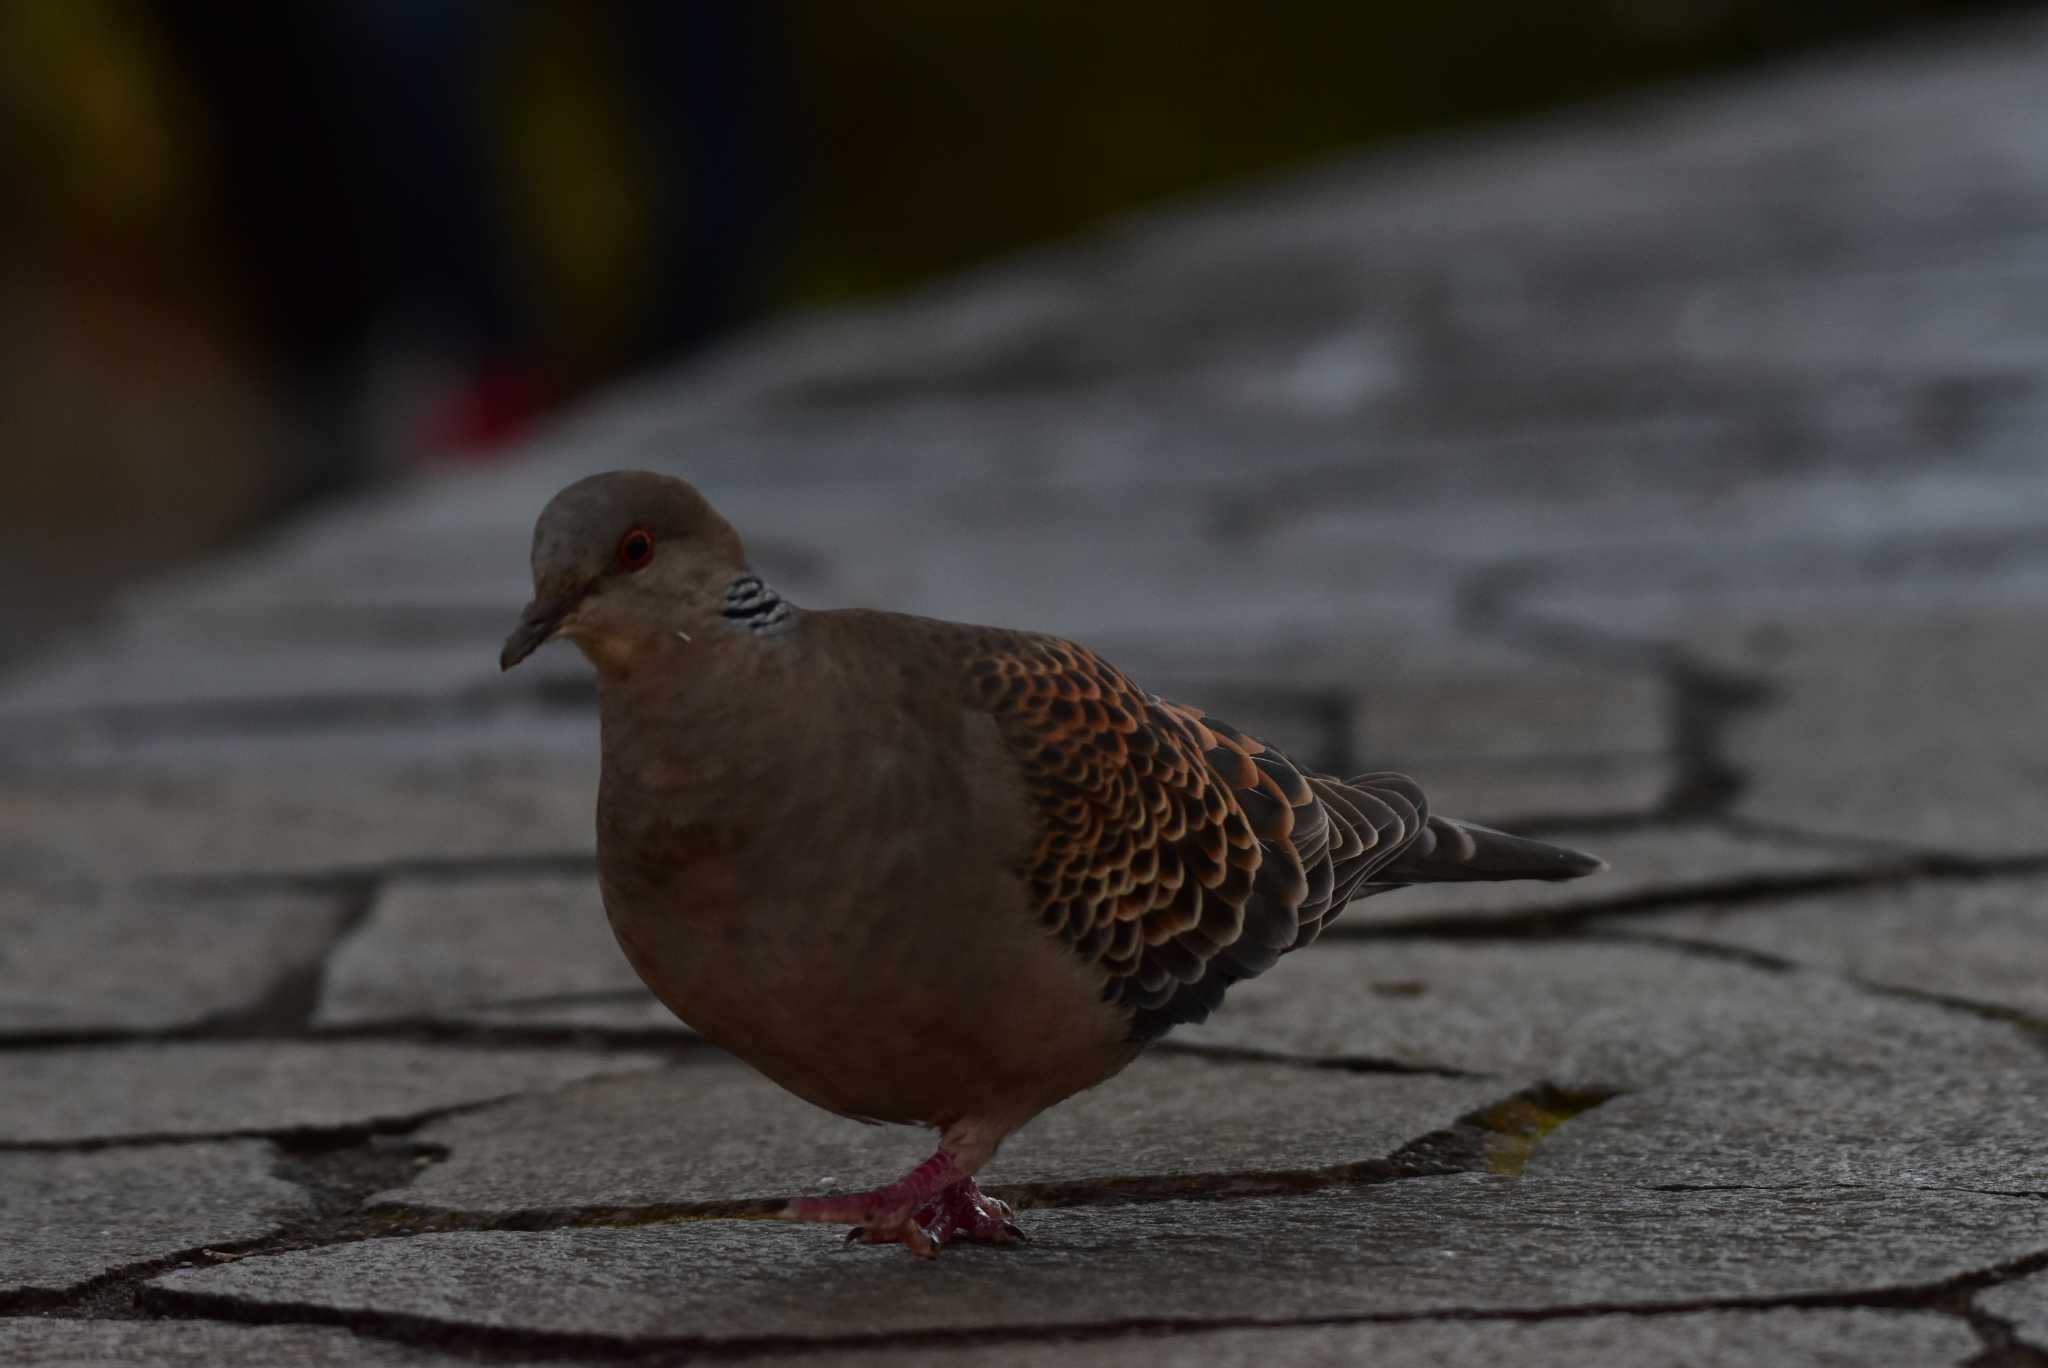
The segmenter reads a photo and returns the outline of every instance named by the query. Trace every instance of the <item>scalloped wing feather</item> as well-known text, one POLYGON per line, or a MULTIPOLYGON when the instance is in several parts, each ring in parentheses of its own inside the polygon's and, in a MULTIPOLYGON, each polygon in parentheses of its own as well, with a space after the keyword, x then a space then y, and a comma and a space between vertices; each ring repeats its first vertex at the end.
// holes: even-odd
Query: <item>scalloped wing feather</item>
POLYGON ((1270 968, 1282 954, 1309 943, 1344 904, 1427 828, 1427 806, 1419 787, 1399 774, 1369 775, 1346 783, 1304 771, 1283 753, 1198 709, 1151 696, 1090 650, 1059 638, 989 632, 969 668, 975 702, 993 716, 1022 768, 1037 837, 1019 872, 1046 927, 1107 973, 1106 999, 1132 1009, 1134 1039, 1148 1039, 1212 1011, 1230 984, 1270 968))

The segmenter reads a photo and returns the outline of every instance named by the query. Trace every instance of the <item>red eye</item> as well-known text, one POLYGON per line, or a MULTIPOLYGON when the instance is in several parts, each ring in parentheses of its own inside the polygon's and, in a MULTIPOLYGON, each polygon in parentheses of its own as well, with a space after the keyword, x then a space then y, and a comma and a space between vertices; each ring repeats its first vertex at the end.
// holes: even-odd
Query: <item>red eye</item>
POLYGON ((643 568, 651 561, 654 551, 654 539, 649 532, 641 528, 634 528, 622 537, 616 552, 617 562, 622 569, 629 572, 637 571, 643 568))

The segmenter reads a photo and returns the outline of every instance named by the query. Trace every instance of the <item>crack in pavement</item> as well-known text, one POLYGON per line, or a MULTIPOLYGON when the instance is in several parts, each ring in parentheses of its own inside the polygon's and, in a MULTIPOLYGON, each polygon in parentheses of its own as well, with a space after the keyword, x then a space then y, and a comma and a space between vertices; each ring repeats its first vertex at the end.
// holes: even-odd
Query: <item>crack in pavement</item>
POLYGON ((360 892, 364 885, 403 880, 442 882, 509 877, 596 877, 597 867, 595 852, 503 853, 455 856, 415 856, 327 867, 272 870, 242 869, 140 875, 132 882, 144 889, 190 894, 262 892, 360 892))
MULTIPOLYGON (((295 1303, 258 1304, 223 1295, 158 1289, 147 1283, 174 1269, 380 1238, 463 1231, 517 1231, 707 1219, 770 1218, 782 1199, 620 1208, 572 1208, 481 1216, 389 1205, 366 1209, 356 1206, 373 1192, 403 1185, 446 1151, 426 1145, 388 1145, 382 1150, 324 1138, 280 1146, 277 1172, 311 1193, 315 1216, 254 1239, 201 1246, 115 1269, 64 1291, 0 1293, 0 1314, 109 1319, 161 1316, 253 1323, 328 1324, 394 1342, 424 1345, 507 1361, 570 1354, 606 1359, 636 1359, 657 1351, 743 1357, 780 1351, 986 1344, 1108 1337, 1128 1333, 1183 1334, 1214 1330, 1456 1319, 1520 1321, 1744 1309, 1868 1307, 1923 1310, 1962 1317, 1985 1343, 1985 1368, 2032 1368, 2036 1351, 2018 1343, 2008 1324, 1972 1306, 1977 1291, 2048 1269, 2048 1250, 1928 1284, 1881 1286, 1838 1293, 1691 1299, 1657 1303, 1582 1303, 1540 1308, 1351 1315, 1273 1320, 1234 1318, 1145 1318, 1048 1328, 1010 1327, 979 1331, 880 1332, 829 1337, 608 1337, 493 1328, 450 1319, 295 1303)), ((1070 1184, 1040 1183, 993 1189, 1024 1207, 1275 1196, 1480 1169, 1487 1163, 1486 1137, 1512 1132, 1541 1139, 1559 1105, 1598 1105, 1584 1094, 1561 1094, 1540 1084, 1473 1113, 1386 1156, 1314 1170, 1129 1177, 1070 1184)))
POLYGON ((346 906, 325 943, 302 963, 291 965, 278 973, 267 990, 257 1000, 241 1009, 217 1013, 193 1025, 189 1039, 256 1037, 305 1031, 310 1025, 318 1006, 330 960, 369 920, 383 889, 383 879, 364 879, 342 896, 346 906))
POLYGON ((234 1140, 264 1140, 280 1146, 321 1148, 371 1142, 405 1136, 425 1125, 550 1091, 542 1089, 448 1105, 400 1115, 342 1124, 236 1128, 203 1132, 141 1132, 43 1140, 0 1140, 0 1153, 92 1153, 123 1149, 202 1144, 234 1140))
MULTIPOLYGON (((1052 1327, 1013 1326, 984 1329, 903 1330, 810 1337, 780 1335, 637 1337, 506 1329, 410 1313, 364 1311, 298 1302, 254 1303, 219 1294, 141 1286, 142 1308, 168 1316, 203 1317, 247 1323, 301 1323, 339 1325, 376 1337, 488 1356, 566 1355, 605 1359, 630 1359, 664 1351, 725 1358, 743 1358, 775 1353, 1097 1340, 1136 1334, 1175 1335, 1230 1329, 1272 1329, 1447 1321, 1532 1322, 1621 1315, 1649 1317, 1732 1310, 1823 1309, 1862 1308, 1923 1311, 1963 1319, 1982 1337, 1997 1319, 1973 1313, 1971 1298, 1982 1289, 2048 1268, 2048 1251, 1931 1283, 1886 1285, 1842 1292, 1682 1299, 1641 1303, 1587 1302, 1526 1309, 1444 1309, 1410 1313, 1367 1313, 1304 1317, 1134 1317, 1052 1327)), ((2016 1368, 2026 1360, 1987 1360, 1998 1368, 2016 1368)))
MULTIPOLYGON (((392 1202, 363 1206, 373 1194, 410 1185, 425 1166, 448 1157, 446 1146, 408 1141, 402 1132, 361 1134, 333 1129, 265 1136, 278 1152, 272 1171, 308 1193, 313 1215, 254 1238, 199 1246, 117 1268, 63 1290, 0 1291, 0 1315, 130 1318, 149 1312, 144 1284, 165 1272, 254 1256, 343 1245, 369 1239, 449 1233, 623 1227, 701 1220, 773 1219, 788 1196, 626 1206, 571 1206, 491 1213, 453 1211, 392 1202)), ((1124 1176, 1069 1182, 1050 1181, 991 1187, 992 1192, 1023 1207, 1109 1206, 1168 1200, 1227 1200, 1291 1195, 1488 1169, 1495 1141, 1516 1139, 1528 1116, 1540 1116, 1564 1095, 1545 1084, 1525 1088, 1401 1146, 1389 1155, 1311 1169, 1124 1176)), ((499 1099, 459 1108, 471 1111, 505 1101, 499 1099)))
MULTIPOLYGON (((2048 1045, 2048 1018, 2021 1008, 1906 985, 1875 980, 1859 974, 1808 963, 1748 947, 1734 946, 1651 930, 1610 928, 1587 932, 1583 939, 1652 946, 1742 963, 1769 971, 1823 974, 1871 994, 1929 1005, 2014 1027, 2048 1045)), ((1566 934, 1556 939, 1567 940, 1579 937, 1566 934)))
POLYGON ((1174 1040, 1170 1036, 1147 1046, 1147 1053, 1199 1058, 1222 1063, 1248 1063, 1304 1069, 1325 1070, 1359 1074, 1417 1075, 1449 1079, 1482 1080, 1498 1076, 1433 1063, 1397 1060, 1383 1057, 1338 1055, 1320 1056, 1266 1050, 1255 1047, 1174 1040))

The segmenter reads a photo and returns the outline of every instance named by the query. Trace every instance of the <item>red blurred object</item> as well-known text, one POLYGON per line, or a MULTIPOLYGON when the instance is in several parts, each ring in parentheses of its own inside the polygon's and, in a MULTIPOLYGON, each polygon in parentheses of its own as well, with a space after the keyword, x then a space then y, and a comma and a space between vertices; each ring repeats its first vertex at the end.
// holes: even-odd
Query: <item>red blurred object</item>
POLYGON ((427 464, 472 464, 493 459, 561 404, 565 388, 558 379, 541 368, 494 363, 451 392, 427 413, 418 449, 427 464))

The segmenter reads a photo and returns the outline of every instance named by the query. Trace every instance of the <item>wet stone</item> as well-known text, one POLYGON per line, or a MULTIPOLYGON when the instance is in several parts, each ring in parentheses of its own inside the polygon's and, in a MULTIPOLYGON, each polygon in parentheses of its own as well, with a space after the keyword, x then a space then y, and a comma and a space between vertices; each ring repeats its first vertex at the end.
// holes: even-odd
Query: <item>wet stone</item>
MULTIPOLYGON (((910 1128, 862 1126, 809 1106, 735 1061, 708 1053, 670 1071, 591 1083, 433 1123, 415 1137, 447 1148, 450 1157, 377 1200, 415 1206, 490 1212, 787 1198, 801 1191, 858 1189, 888 1181, 929 1154, 932 1138, 910 1128)), ((1503 1097, 1501 1083, 1317 1070, 1156 1054, 1141 1059, 1119 1076, 1054 1108, 1012 1137, 982 1176, 993 1187, 1214 1173, 1313 1169, 1384 1158, 1407 1144, 1503 1097)))
MULTIPOLYGON (((1856 852, 1765 837, 1732 834, 1710 826, 1695 825, 1630 831, 1556 834, 1555 839, 1605 858, 1611 868, 1583 879, 1551 883, 1535 881, 1454 884, 1414 887, 1352 903, 1326 935, 1341 935, 1346 928, 1438 919, 1505 920, 1652 896, 1673 899, 1741 885, 1761 887, 1868 869, 1887 860, 1881 852, 1856 852)), ((1661 928, 1669 923, 1662 914, 1646 928, 1661 928)))
POLYGON ((592 873, 555 877, 488 877, 455 882, 415 880, 394 882, 379 898, 369 917, 329 958, 315 1023, 326 1027, 384 1020, 486 1021, 581 1025, 682 1025, 644 990, 613 938, 592 873))
POLYGON ((2036 878, 1931 880, 1798 899, 1764 907, 1721 905, 1675 913, 1644 928, 1658 935, 1749 950, 1849 975, 1859 980, 2023 1011, 2048 1021, 2048 879, 2036 878))
POLYGON ((1770 1364, 1774 1368, 1914 1368, 1961 1361, 1979 1346, 1963 1320, 1931 1313, 1861 1310, 1705 1311, 1653 1316, 1610 1315, 1535 1321, 1475 1319, 1135 1334, 1084 1340, 811 1352, 754 1359, 759 1368, 935 1368, 989 1361, 991 1352, 1005 1368, 1119 1368, 1136 1362, 1160 1368, 1325 1368, 1441 1368, 1445 1365, 1513 1364, 1521 1368, 1644 1368, 1644 1364, 1704 1368, 1709 1365, 1770 1364))
POLYGON ((1580 941, 1476 944, 1403 939, 1350 941, 1334 938, 1284 960, 1274 971, 1236 986, 1215 1018, 1179 1039, 1311 1057, 1391 1061, 1506 1077, 1540 1076, 1560 1086, 1629 1089, 1664 1081, 1787 1072, 1848 1073, 1909 1071, 1946 1059, 1969 1059, 1977 1069, 2038 1067, 2040 1048, 2023 1029, 1928 1004, 1888 998, 1813 972, 1779 972, 1658 946, 1580 941))
POLYGON ((167 896, 14 886, 0 889, 0 1032, 166 1031, 240 1013, 255 1008, 281 977, 315 964, 346 916, 346 905, 334 898, 275 894, 167 896))
POLYGON ((897 1250, 848 1247, 838 1231, 763 1221, 698 1220, 645 1227, 454 1233, 374 1240, 174 1272, 151 1283, 151 1302, 189 1312, 306 1305, 332 1312, 399 1314, 452 1323, 630 1339, 721 1340, 1122 1324, 1134 1316, 1175 1321, 1561 1308, 1822 1294, 1924 1284, 2033 1252, 2040 1238, 2017 1199, 1920 1191, 1661 1192, 1567 1182, 1463 1176, 1415 1179, 1298 1198, 1156 1203, 1025 1212, 1030 1244, 1005 1250, 957 1247, 928 1265, 897 1250), (1702 1258, 1734 1229, 1742 1231, 1742 1258, 1702 1258))
POLYGON ((190 1042, 23 1050, 0 1053, 0 1145, 385 1126, 442 1111, 611 1074, 644 1071, 662 1062, 646 1054, 581 1050, 527 1050, 357 1042, 190 1042))
MULTIPOLYGON (((157 1259, 202 1246, 254 1239, 306 1213, 302 1190, 272 1175, 274 1154, 269 1144, 252 1140, 110 1149, 90 1152, 0 1152, 0 1211, 5 1213, 6 1239, 0 1239, 0 1295, 27 1290, 63 1290, 127 1265, 157 1259)), ((8 1320, 0 1319, 0 1347, 7 1345, 8 1320)), ((19 1361, 0 1352, 0 1361, 19 1361)))
POLYGON ((1528 1174, 1637 1185, 1775 1187, 1867 1186, 2048 1194, 2048 1154, 2040 1143, 2040 1117, 2048 1112, 2048 1065, 2000 1070, 1925 1067, 1919 1072, 1859 1076, 1792 1074, 1687 1081, 1620 1097, 1582 1114, 1543 1139, 1527 1163, 1528 1174))
MULTIPOLYGON (((339 1328, 300 1326, 251 1326, 196 1320, 166 1321, 15 1317, 0 1319, 0 1361, 18 1368, 280 1368, 449 1368, 472 1360, 372 1338, 339 1328)), ((521 1360, 535 1368, 550 1368, 538 1360, 521 1360)))

